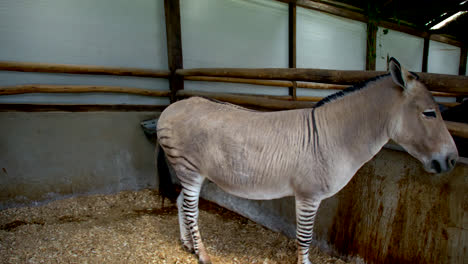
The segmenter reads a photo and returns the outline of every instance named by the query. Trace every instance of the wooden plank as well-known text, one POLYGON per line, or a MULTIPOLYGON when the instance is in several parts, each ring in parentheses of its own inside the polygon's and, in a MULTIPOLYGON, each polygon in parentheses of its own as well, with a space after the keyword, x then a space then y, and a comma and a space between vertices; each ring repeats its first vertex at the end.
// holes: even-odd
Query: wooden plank
POLYGON ((168 105, 133 105, 121 104, 117 105, 77 104, 24 104, 4 103, 0 103, 0 112, 54 112, 58 111, 63 112, 98 112, 102 111, 121 112, 160 112, 164 110, 168 105))
POLYGON ((428 63, 429 49, 430 41, 429 37, 427 37, 425 38, 424 39, 423 53, 422 68, 422 72, 427 72, 428 68, 428 63))
POLYGON ((468 51, 468 44, 463 46, 462 45, 461 50, 459 66, 459 70, 458 74, 461 75, 466 75, 466 70, 468 51))
POLYGON ((313 107, 316 103, 309 102, 289 101, 278 99, 269 98, 265 98, 257 96, 247 95, 208 92, 194 91, 181 90, 177 92, 177 96, 184 98, 194 96, 201 96, 215 99, 245 106, 259 107, 274 110, 296 109, 303 108, 309 108, 313 107))
POLYGON ((184 89, 184 85, 183 78, 175 74, 175 70, 183 68, 183 63, 182 44, 181 35, 180 12, 180 0, 164 0, 165 15, 166 29, 167 45, 168 57, 168 64, 171 75, 169 79, 169 84, 171 92, 171 102, 175 102, 176 98, 176 94, 178 90, 184 89))
POLYGON ((468 138, 468 124, 456 122, 449 121, 445 121, 445 123, 450 133, 454 136, 456 136, 464 138, 468 138))
POLYGON ((430 37, 431 40, 440 42, 452 45, 454 46, 461 47, 463 46, 463 44, 462 42, 457 40, 452 37, 444 35, 436 34, 431 34, 430 37))
POLYGON ((323 90, 321 89, 330 90, 328 89, 337 90, 342 90, 347 88, 351 86, 350 85, 330 84, 323 83, 309 82, 298 82, 297 85, 298 88, 314 89, 318 89, 323 90))
POLYGON ((218 82, 239 83, 258 85, 272 86, 283 87, 290 87, 293 85, 291 81, 272 80, 250 79, 242 78, 220 77, 198 76, 185 76, 184 78, 185 80, 196 81, 218 82))
MULTIPOLYGON (((254 79, 223 77, 197 76, 185 76, 184 78, 185 80, 196 81, 217 82, 240 83, 256 85, 272 86, 279 87, 289 87, 293 86, 293 81, 274 80, 254 79)), ((316 89, 330 89, 341 90, 350 86, 348 85, 330 84, 310 82, 297 82, 297 88, 316 89)))
POLYGON ((294 3, 289 3, 288 24, 288 52, 289 64, 289 68, 296 68, 296 4, 294 3))
POLYGON ((30 72, 53 73, 80 74, 97 75, 105 75, 130 76, 160 78, 169 78, 170 72, 166 70, 157 70, 132 68, 109 67, 90 65, 78 65, 60 64, 44 63, 24 62, 4 61, 0 61, 0 71, 7 71, 30 72))
POLYGON ((57 85, 35 84, 29 84, 25 85, 7 86, 0 87, 0 95, 26 94, 27 93, 93 93, 97 92, 106 93, 121 93, 139 95, 149 96, 166 97, 170 95, 170 91, 162 91, 146 89, 126 87, 108 86, 79 85, 57 85))
MULTIPOLYGON (((386 73, 381 71, 361 71, 339 70, 315 69, 308 69, 298 68, 294 69, 288 68, 254 68, 196 68, 194 69, 184 69, 175 71, 177 74, 183 76, 200 76, 223 77, 258 79, 266 79, 300 81, 305 81, 323 83, 352 85, 386 73)), ((426 84, 430 90, 449 93, 454 93, 458 95, 468 95, 468 76, 462 76, 426 73, 418 73, 422 82, 426 84)))
POLYGON ((370 71, 352 71, 334 70, 320 69, 290 68, 194 68, 192 69, 184 69, 175 71, 177 74, 183 76, 200 76, 223 77, 275 80, 308 81, 313 82, 339 84, 353 84, 385 73, 386 72, 370 71))
MULTIPOLYGON (((296 68, 296 3, 292 2, 290 4, 289 2, 288 23, 288 52, 289 64, 289 68, 296 68)), ((294 80, 291 87, 289 87, 289 95, 292 96, 293 100, 297 99, 296 98, 297 91, 297 84, 294 80)))
POLYGON ((297 0, 296 2, 297 6, 299 6, 305 8, 319 11, 338 16, 359 21, 366 22, 368 20, 366 16, 358 12, 332 6, 324 3, 307 0, 297 0))
POLYGON ((377 32, 378 28, 376 24, 373 22, 368 22, 367 25, 367 31, 366 52, 366 70, 371 71, 375 71, 376 69, 376 48, 377 32))

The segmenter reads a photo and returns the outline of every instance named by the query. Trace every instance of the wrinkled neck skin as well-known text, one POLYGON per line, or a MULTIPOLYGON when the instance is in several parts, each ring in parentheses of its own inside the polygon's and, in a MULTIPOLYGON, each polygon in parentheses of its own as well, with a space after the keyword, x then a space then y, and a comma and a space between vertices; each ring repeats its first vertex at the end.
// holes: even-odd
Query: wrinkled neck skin
POLYGON ((384 145, 388 142, 392 123, 392 117, 397 110, 401 93, 393 83, 390 76, 386 76, 374 82, 369 83, 366 87, 335 100, 315 109, 316 121, 319 137, 318 147, 322 156, 321 159, 327 162, 329 167, 337 167, 337 173, 348 174, 337 177, 343 177, 343 181, 348 182, 357 170, 379 152, 384 145))

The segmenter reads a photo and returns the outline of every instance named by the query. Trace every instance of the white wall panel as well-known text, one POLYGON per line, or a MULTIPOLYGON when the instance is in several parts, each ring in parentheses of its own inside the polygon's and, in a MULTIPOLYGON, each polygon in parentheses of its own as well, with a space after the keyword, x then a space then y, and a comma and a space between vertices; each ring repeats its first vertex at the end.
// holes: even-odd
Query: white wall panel
MULTIPOLYGON (((2 0, 0 4, 0 60, 25 61, 50 63, 85 64, 121 67, 134 67, 158 69, 167 69, 167 56, 163 1, 156 0, 136 0, 132 1, 118 0, 2 0)), ((97 77, 70 77, 66 75, 42 74, 23 74, 8 72, 1 72, 0 85, 27 83, 89 84, 116 85, 138 87, 142 83, 136 79, 115 78, 97 77)), ((8 97, 14 102, 27 100, 21 98, 31 98, 32 102, 121 103, 141 103, 149 100, 142 97, 119 95, 98 96, 89 94, 76 96, 68 93, 67 95, 30 95, 1 97, 0 101, 8 101, 8 97)), ((146 83, 143 88, 168 89, 168 82, 164 80, 153 80, 146 83)), ((150 98, 151 103, 155 100, 150 98)))
MULTIPOLYGON (((252 68, 275 67, 288 67, 288 5, 273 0, 181 0, 181 19, 184 68, 211 67, 247 67, 252 68)), ((194 82, 185 82, 185 90, 200 90, 222 92, 249 93, 266 93, 286 95, 288 88, 276 88, 239 84, 210 83, 194 82)))
POLYGON ((387 71, 387 55, 390 57, 394 57, 405 67, 410 70, 419 72, 422 71, 422 66, 424 43, 424 38, 417 37, 404 33, 393 30, 388 30, 388 34, 384 34, 384 28, 379 27, 377 34, 376 53, 376 70, 381 71, 387 71))
POLYGON ((460 48, 455 46, 431 40, 429 45, 428 68, 428 72, 433 73, 447 74, 451 74, 458 75, 460 56, 461 52, 460 48))
POLYGON ((364 23, 322 13, 321 12, 297 7, 297 67, 304 68, 338 69, 343 70, 364 70, 366 58, 366 24, 364 23))
POLYGON ((468 57, 467 55, 466 61, 467 61, 465 69, 467 69, 465 71, 465 75, 468 76, 468 57))

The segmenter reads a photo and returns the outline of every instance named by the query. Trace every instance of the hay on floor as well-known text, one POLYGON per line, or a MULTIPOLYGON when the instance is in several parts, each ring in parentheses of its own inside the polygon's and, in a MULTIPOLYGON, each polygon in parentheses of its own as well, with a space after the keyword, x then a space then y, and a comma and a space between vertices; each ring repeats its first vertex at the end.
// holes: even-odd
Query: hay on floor
MULTIPOLYGON (((192 254, 184 251, 179 241, 179 231, 176 205, 166 201, 165 207, 161 209, 161 198, 156 192, 147 190, 137 192, 127 191, 112 195, 98 195, 72 198, 53 202, 39 207, 12 208, 0 211, 0 263, 181 263, 197 263, 196 257, 192 254)), ((225 209, 205 201, 200 201, 200 231, 206 247, 214 263, 296 263, 296 241, 269 230, 251 221, 225 209)), ((327 255, 315 248, 311 248, 311 262, 316 263, 346 263, 341 260, 327 255)))

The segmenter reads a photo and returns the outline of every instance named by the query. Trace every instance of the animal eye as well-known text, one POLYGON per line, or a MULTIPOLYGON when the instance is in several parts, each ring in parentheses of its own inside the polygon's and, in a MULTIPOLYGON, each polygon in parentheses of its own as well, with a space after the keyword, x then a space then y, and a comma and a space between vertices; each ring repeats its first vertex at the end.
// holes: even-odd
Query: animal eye
POLYGON ((430 118, 436 118, 436 113, 435 111, 431 109, 432 110, 426 110, 422 113, 425 117, 430 118))

